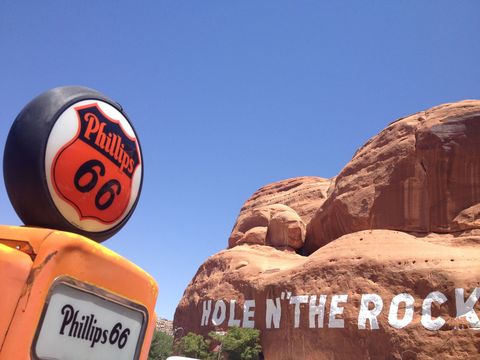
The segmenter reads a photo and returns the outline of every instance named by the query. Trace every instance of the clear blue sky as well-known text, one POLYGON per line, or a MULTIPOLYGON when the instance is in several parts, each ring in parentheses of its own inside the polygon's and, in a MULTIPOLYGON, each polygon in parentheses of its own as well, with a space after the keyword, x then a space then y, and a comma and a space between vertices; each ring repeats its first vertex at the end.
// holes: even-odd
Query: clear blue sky
MULTIPOLYGON (((187 284, 207 257, 226 247, 228 237, 242 203, 258 188, 270 182, 300 175, 335 176, 349 160, 357 148, 396 118, 442 103, 480 97, 480 1, 470 1, 224 1, 27 1, 1 0, 0 5, 0 143, 2 150, 10 125, 23 106, 39 93, 56 86, 74 84, 95 88, 121 103, 132 120, 142 142, 145 164, 144 188, 136 212, 123 230, 103 244, 139 265, 155 277, 160 286, 157 313, 172 320, 175 308, 187 284)), ((0 223, 20 224, 2 186, 0 192, 0 223)))

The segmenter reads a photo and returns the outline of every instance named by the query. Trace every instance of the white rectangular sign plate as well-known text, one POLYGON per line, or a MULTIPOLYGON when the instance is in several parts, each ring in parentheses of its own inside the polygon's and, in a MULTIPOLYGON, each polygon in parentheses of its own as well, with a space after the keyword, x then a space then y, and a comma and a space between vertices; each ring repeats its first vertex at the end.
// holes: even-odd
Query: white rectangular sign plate
MULTIPOLYGON (((111 299, 107 292, 99 289, 97 294, 94 287, 87 285, 88 291, 77 286, 73 286, 67 282, 58 282, 51 289, 47 307, 39 326, 34 344, 33 353, 36 359, 43 360, 63 359, 76 360, 88 359, 93 360, 132 360, 138 357, 139 346, 143 342, 145 318, 145 312, 111 299)), ((111 298, 118 298, 112 294, 111 298)))

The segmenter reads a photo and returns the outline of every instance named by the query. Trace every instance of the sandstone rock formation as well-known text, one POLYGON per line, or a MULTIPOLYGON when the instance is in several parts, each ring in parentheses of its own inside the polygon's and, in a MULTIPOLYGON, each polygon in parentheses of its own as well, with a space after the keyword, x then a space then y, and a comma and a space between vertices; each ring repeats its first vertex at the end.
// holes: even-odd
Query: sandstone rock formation
POLYGON ((288 206, 297 212, 304 222, 308 223, 314 214, 327 197, 328 189, 332 183, 331 179, 309 176, 311 177, 298 177, 281 181, 266 185, 255 192, 244 204, 241 209, 239 217, 249 210, 266 205, 281 204, 288 206))
POLYGON ((155 326, 156 330, 160 331, 169 335, 173 336, 173 321, 166 319, 157 317, 156 319, 155 326))
POLYGON ((174 326, 206 335, 212 330, 226 330, 232 326, 255 327, 261 330, 263 352, 266 359, 420 359, 480 359, 480 100, 443 105, 395 121, 356 152, 353 158, 334 179, 304 177, 285 180, 261 188, 243 206, 229 238, 228 249, 210 257, 200 268, 187 288, 175 314, 174 326))
POLYGON ((308 225, 305 252, 310 253, 342 235, 365 229, 391 229, 420 234, 435 233, 478 233, 480 225, 480 102, 472 100, 443 105, 397 120, 363 146, 337 177, 331 194, 318 210, 308 225))
POLYGON ((332 181, 317 177, 300 177, 282 181, 263 187, 256 192, 252 196, 243 206, 229 239, 229 247, 247 243, 252 244, 270 245, 279 248, 291 250, 303 247, 306 234, 305 224, 309 221, 319 207, 327 197, 327 191, 332 181))
POLYGON ((257 207, 245 212, 239 218, 233 230, 229 240, 229 247, 244 244, 251 244, 268 245, 283 249, 291 250, 303 247, 306 234, 306 225, 297 213, 291 208, 285 205, 278 204, 257 207))
MULTIPOLYGON (((465 317, 457 318, 456 288, 465 289, 465 299, 470 296, 474 289, 479 287, 480 261, 480 238, 470 237, 459 244, 453 239, 440 237, 418 238, 401 232, 385 230, 375 230, 348 234, 320 249, 308 257, 283 252, 267 246, 238 246, 221 252, 209 258, 200 268, 185 292, 175 314, 174 325, 206 336, 211 330, 227 330, 231 319, 238 321, 238 326, 251 325, 261 330, 263 352, 266 359, 282 360, 299 359, 447 359, 477 359, 480 349, 480 322, 476 332, 465 317), (392 298, 403 293, 407 293, 414 299, 412 320, 400 330, 389 323, 392 298), (432 317, 446 321, 439 331, 428 330, 422 323, 422 309, 426 297, 437 290, 446 296, 447 301, 432 308, 432 317), (360 327, 361 299, 366 294, 378 294, 383 307, 377 318, 379 328, 366 320, 364 329, 360 327), (346 295, 342 313, 335 316, 343 325, 332 328, 331 314, 333 297, 346 295), (274 321, 267 321, 267 303, 269 299, 282 308, 276 329, 274 321), (326 298, 323 314, 311 320, 312 309, 311 300, 317 305, 322 295, 326 298), (208 319, 202 327, 202 317, 209 307, 208 319), (295 302, 299 302, 298 317, 296 321, 295 302), (290 292, 292 297, 281 297, 290 292)), ((405 305, 393 314, 401 320, 407 311, 405 305)), ((473 310, 480 314, 480 305, 477 301, 473 310)))

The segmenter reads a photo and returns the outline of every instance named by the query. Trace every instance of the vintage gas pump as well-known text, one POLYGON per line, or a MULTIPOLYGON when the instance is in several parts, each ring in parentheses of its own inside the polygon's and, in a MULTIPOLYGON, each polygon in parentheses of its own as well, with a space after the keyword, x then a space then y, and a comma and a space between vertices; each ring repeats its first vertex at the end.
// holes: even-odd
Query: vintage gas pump
POLYGON ((82 87, 70 86, 49 90, 31 101, 20 113, 13 124, 8 137, 4 154, 4 177, 9 197, 17 213, 26 226, 0 226, 0 360, 105 359, 147 359, 155 322, 154 310, 158 289, 155 280, 141 268, 98 243, 114 235, 129 219, 137 203, 140 194, 143 176, 143 162, 139 140, 128 118, 120 105, 95 90, 82 87))

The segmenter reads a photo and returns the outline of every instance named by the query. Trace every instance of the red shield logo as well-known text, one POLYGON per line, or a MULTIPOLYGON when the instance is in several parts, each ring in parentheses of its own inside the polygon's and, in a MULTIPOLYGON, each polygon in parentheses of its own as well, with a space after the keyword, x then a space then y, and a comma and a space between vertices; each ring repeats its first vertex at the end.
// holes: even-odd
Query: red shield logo
POLYGON ((79 214, 80 219, 93 219, 105 224, 112 224, 122 219, 129 205, 132 191, 132 182, 135 171, 140 164, 141 158, 137 139, 129 135, 123 128, 120 121, 111 118, 104 114, 97 103, 87 105, 74 108, 78 117, 78 130, 76 136, 58 151, 54 158, 51 175, 55 190, 59 196, 72 205, 79 214))

